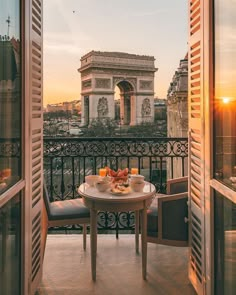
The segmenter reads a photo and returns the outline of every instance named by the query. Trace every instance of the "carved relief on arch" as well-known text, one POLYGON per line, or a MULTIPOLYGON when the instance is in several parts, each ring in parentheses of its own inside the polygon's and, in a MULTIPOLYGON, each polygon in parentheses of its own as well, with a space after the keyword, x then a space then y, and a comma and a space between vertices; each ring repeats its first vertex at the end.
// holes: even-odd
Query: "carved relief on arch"
POLYGON ((108 108, 108 101, 106 97, 101 97, 100 99, 99 97, 97 108, 98 118, 103 118, 108 116, 109 109, 108 108))
POLYGON ((146 117, 150 117, 151 115, 151 105, 150 100, 149 98, 145 98, 143 101, 141 110, 141 114, 143 118, 146 117))
POLYGON ((111 87, 111 80, 106 78, 95 78, 95 88, 101 88, 110 89, 111 87))
POLYGON ((117 77, 113 77, 113 90, 117 84, 123 81, 125 81, 129 83, 133 86, 135 92, 137 88, 137 79, 135 78, 118 77, 117 77))
POLYGON ((151 80, 140 80, 140 86, 139 86, 141 90, 153 90, 153 81, 151 80))
POLYGON ((86 80, 82 81, 82 90, 86 89, 91 88, 92 84, 92 83, 91 79, 86 80))

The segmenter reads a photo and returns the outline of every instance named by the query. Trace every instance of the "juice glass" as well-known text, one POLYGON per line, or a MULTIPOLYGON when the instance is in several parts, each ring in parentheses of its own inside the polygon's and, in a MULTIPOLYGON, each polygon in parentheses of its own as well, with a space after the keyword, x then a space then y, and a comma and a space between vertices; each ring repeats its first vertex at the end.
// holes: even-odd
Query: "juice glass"
POLYGON ((107 172, 105 168, 101 168, 100 170, 99 168, 99 176, 104 177, 106 176, 106 172, 107 172))
POLYGON ((138 174, 138 168, 131 168, 131 174, 138 174))

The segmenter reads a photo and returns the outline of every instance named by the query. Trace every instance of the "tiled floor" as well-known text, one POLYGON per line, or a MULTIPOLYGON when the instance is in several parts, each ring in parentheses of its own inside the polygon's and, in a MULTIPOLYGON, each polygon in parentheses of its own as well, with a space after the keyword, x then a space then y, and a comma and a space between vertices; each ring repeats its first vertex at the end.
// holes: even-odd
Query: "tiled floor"
POLYGON ((42 283, 38 291, 38 295, 75 295, 79 294, 86 295, 94 294, 99 295, 176 295, 192 295, 196 294, 188 280, 187 273, 187 248, 178 248, 148 243, 147 281, 142 280, 141 256, 135 253, 134 235, 128 235, 122 234, 117 241, 114 235, 98 235, 97 272, 97 278, 96 282, 92 282, 90 267, 90 255, 89 238, 88 240, 87 251, 83 252, 81 235, 48 235, 45 255, 43 277, 42 283))

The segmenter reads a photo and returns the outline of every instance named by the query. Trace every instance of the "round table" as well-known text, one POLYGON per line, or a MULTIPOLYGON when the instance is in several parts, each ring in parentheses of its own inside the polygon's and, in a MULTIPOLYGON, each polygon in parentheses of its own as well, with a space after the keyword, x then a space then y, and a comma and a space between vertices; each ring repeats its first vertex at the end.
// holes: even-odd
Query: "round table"
POLYGON ((154 185, 146 181, 142 192, 131 192, 126 195, 113 195, 109 190, 105 192, 99 192, 96 188, 84 183, 79 186, 78 192, 82 197, 86 206, 90 209, 90 228, 91 250, 91 262, 92 278, 95 282, 96 278, 96 264, 97 242, 97 211, 109 211, 113 212, 130 211, 135 211, 135 219, 136 251, 138 251, 139 221, 139 213, 141 213, 141 219, 142 263, 142 270, 143 278, 146 279, 147 257, 147 209, 150 205, 153 198, 155 196, 156 190, 154 185))

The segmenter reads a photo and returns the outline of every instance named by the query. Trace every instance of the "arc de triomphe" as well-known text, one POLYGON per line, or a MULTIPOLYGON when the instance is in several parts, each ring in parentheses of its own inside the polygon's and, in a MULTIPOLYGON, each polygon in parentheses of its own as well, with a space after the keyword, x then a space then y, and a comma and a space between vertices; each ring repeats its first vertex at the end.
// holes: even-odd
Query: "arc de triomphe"
POLYGON ((120 121, 122 125, 136 125, 145 122, 154 122, 154 75, 157 70, 154 64, 155 60, 153 56, 146 56, 116 52, 108 52, 92 51, 81 57, 81 66, 78 70, 81 74, 81 95, 82 117, 82 124, 87 125, 92 119, 115 118, 115 101, 114 97, 115 91, 115 87, 118 86, 120 90, 120 121))

